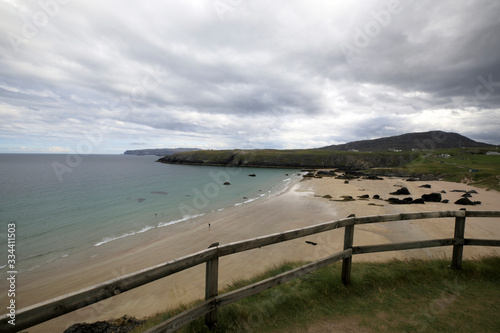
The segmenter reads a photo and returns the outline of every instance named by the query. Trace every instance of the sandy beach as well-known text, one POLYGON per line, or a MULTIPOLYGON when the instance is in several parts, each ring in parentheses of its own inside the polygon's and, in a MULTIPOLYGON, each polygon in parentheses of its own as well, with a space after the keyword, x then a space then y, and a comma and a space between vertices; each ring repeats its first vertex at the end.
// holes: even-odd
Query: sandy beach
MULTIPOLYGON (((21 308, 129 273, 201 250, 216 242, 223 244, 344 218, 351 214, 362 216, 408 212, 467 209, 472 210, 500 210, 500 193, 472 187, 468 185, 438 181, 410 182, 400 178, 386 178, 382 180, 352 180, 346 185, 343 180, 326 177, 303 180, 294 184, 289 190, 282 194, 210 214, 187 222, 165 227, 166 232, 145 242, 138 236, 136 240, 137 246, 129 247, 118 241, 106 244, 99 248, 99 255, 83 258, 71 264, 47 266, 36 272, 27 272, 19 275, 17 301, 21 308), (403 197, 419 198, 423 194, 445 191, 441 196, 450 203, 433 203, 406 205, 392 205, 383 200, 395 196, 388 194, 406 186, 412 194, 403 197), (483 203, 476 206, 462 206, 453 204, 462 194, 451 190, 477 190, 471 199, 483 203), (341 202, 343 195, 352 196, 356 201, 341 202), (421 188, 422 184, 429 184, 431 188, 421 188), (368 195, 370 199, 358 199, 363 195, 368 195), (382 199, 373 199, 373 195, 379 195, 382 199), (328 194, 332 199, 321 198, 328 194)), ((29 332, 61 332, 76 322, 91 322, 129 315, 137 317, 145 317, 181 303, 203 298, 205 266, 201 265, 47 322, 27 330, 29 332)), ((317 260, 342 249, 344 230, 340 229, 221 258, 219 288, 235 280, 252 276, 286 260, 317 260), (304 241, 316 242, 316 247, 304 241)), ((374 244, 453 237, 454 219, 395 222, 358 226, 355 230, 354 245, 374 244)), ((394 258, 451 258, 452 247, 392 252, 355 256, 353 261, 379 261, 394 258)), ((465 237, 500 239, 500 220, 487 218, 467 218, 465 237)), ((500 255, 500 249, 493 247, 464 247, 464 259, 476 258, 482 255, 500 255)))

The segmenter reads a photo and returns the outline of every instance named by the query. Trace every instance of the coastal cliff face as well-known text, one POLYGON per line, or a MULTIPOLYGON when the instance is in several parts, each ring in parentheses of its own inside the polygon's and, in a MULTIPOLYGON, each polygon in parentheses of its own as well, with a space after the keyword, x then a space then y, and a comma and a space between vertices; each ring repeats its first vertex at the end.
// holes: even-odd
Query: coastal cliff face
POLYGON ((364 153, 317 150, 221 150, 219 151, 198 151, 179 153, 174 154, 160 158, 158 162, 173 164, 207 165, 226 166, 269 167, 300 168, 340 168, 346 170, 358 170, 371 168, 390 167, 397 167, 405 164, 417 158, 420 154, 412 152, 398 153, 390 152, 364 153))

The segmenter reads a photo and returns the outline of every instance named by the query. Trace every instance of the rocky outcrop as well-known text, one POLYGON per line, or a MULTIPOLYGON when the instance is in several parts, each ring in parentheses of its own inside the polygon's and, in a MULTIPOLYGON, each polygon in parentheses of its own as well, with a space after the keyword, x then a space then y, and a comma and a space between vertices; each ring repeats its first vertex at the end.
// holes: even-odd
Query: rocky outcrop
POLYGON ((439 193, 431 193, 429 194, 425 194, 420 197, 426 202, 441 202, 442 198, 441 194, 439 193))
POLYGON ((410 193, 407 187, 403 187, 394 192, 389 193, 389 194, 394 195, 410 195, 410 193))
POLYGON ((462 198, 456 201, 455 200, 455 204, 460 205, 479 205, 482 203, 479 201, 472 201, 468 198, 462 198))

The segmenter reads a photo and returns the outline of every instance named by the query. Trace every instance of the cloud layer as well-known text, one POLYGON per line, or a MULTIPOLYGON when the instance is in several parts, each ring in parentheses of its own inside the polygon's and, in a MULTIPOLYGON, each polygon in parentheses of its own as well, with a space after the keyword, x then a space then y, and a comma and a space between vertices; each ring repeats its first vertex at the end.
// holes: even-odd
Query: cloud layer
POLYGON ((2 1, 0 6, 0 152, 30 151, 47 152, 85 151, 95 153, 119 153, 127 149, 163 147, 236 148, 306 148, 434 129, 457 132, 479 141, 500 144, 500 5, 496 0, 467 2, 435 1, 308 1, 193 0, 180 2, 150 1, 145 2, 45 0, 34 2, 2 1))

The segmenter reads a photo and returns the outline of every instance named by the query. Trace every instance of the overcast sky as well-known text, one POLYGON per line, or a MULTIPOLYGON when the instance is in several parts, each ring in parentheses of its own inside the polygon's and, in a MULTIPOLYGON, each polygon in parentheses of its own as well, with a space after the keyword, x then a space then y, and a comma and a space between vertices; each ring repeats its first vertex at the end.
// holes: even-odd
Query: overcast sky
POLYGON ((361 1, 276 1, 244 0, 122 1, 45 0, 37 1, 0 0, 0 152, 121 153, 128 149, 167 147, 195 147, 207 149, 260 148, 309 148, 406 133, 439 130, 457 132, 478 141, 500 144, 500 1, 361 1))

